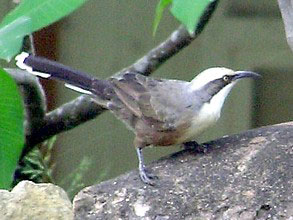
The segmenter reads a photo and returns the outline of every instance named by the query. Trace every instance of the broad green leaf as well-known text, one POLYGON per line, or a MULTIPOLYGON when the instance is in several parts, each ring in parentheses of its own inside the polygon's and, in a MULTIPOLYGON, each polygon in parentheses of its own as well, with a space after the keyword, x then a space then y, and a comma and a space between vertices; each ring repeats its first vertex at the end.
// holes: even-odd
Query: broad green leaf
POLYGON ((32 29, 31 26, 31 19, 27 17, 20 17, 15 20, 9 25, 7 25, 0 29, 0 58, 6 59, 8 62, 12 57, 13 55, 18 53, 22 45, 23 37, 30 33, 32 29))
POLYGON ((88 0, 29 0, 22 0, 21 3, 4 18, 0 26, 3 26, 9 24, 18 18, 24 16, 30 17, 32 20, 32 29, 35 31, 52 23, 67 15, 79 7, 88 0))
POLYGON ((13 175, 17 165, 18 160, 21 154, 24 143, 23 115, 23 109, 22 100, 17 86, 14 81, 4 70, 0 68, 0 189, 9 189, 13 180, 13 175))
POLYGON ((0 33, 5 32, 4 37, 0 36, 0 46, 3 47, 5 46, 5 55, 0 54, 0 58, 6 59, 8 60, 16 54, 15 50, 19 51, 24 36, 28 34, 38 30, 55 22, 65 16, 69 14, 80 6, 88 0, 22 0, 20 4, 16 8, 6 15, 0 25, 0 33), (25 27, 19 29, 21 22, 24 22, 25 27), (6 37, 9 36, 10 40, 6 37), (27 21, 25 22, 25 18, 27 21))
POLYGON ((155 19, 154 18, 153 29, 153 34, 154 36, 156 32, 162 16, 164 9, 173 1, 171 0, 160 0, 156 8, 155 19))
POLYGON ((198 23, 200 18, 209 4, 215 0, 173 0, 172 6, 171 8, 171 12, 187 29, 190 34, 193 34, 196 28, 197 23, 198 23))

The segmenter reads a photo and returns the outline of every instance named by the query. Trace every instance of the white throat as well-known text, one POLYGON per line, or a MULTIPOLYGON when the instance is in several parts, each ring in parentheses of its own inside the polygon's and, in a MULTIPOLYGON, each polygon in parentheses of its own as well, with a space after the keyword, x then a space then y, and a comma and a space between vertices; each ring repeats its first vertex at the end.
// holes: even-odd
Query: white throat
POLYGON ((209 103, 209 106, 212 108, 217 109, 218 112, 219 110, 219 114, 220 114, 222 107, 226 98, 233 87, 236 83, 236 81, 233 82, 226 86, 215 95, 212 97, 209 103))

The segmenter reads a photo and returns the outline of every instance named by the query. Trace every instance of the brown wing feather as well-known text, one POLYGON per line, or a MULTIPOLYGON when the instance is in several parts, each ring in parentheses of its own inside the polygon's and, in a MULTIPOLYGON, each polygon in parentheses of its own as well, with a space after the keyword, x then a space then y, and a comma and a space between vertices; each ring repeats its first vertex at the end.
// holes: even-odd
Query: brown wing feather
POLYGON ((138 118, 147 117, 160 121, 160 119, 153 108, 151 104, 151 95, 148 87, 147 86, 147 81, 146 77, 142 76, 143 75, 128 73, 130 74, 126 74, 120 79, 113 78, 111 81, 113 83, 115 92, 120 99, 138 118))
POLYGON ((119 82, 120 81, 114 80, 113 81, 112 81, 114 85, 115 85, 114 90, 116 94, 122 103, 135 115, 140 118, 142 116, 142 112, 141 112, 138 104, 136 100, 138 99, 135 96, 128 92, 129 90, 127 84, 119 82))
POLYGON ((123 104, 136 116, 145 123, 159 131, 173 130, 192 118, 193 112, 190 108, 192 101, 189 96, 186 95, 186 87, 188 82, 176 80, 159 80, 149 77, 145 77, 139 74, 129 73, 118 78, 114 78, 111 80, 114 86, 115 92, 123 104))

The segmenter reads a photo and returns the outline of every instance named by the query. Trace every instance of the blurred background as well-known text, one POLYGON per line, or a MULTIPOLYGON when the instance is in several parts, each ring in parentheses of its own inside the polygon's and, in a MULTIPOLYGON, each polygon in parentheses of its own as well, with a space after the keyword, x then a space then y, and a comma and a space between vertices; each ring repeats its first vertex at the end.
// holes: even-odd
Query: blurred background
MULTIPOLYGON (((152 76, 157 77, 190 80, 203 70, 210 67, 223 66, 237 70, 251 70, 261 73, 263 78, 257 82, 247 80, 240 83, 236 86, 227 100, 222 112, 222 116, 217 125, 199 137, 198 141, 202 142, 214 139, 222 136, 241 132, 251 128, 288 121, 293 119, 293 56, 287 44, 280 12, 276 1, 254 0, 239 1, 233 0, 222 0, 209 23, 201 35, 189 46, 158 69, 152 76)), ((89 1, 80 9, 61 21, 35 34, 37 54, 44 56, 101 78, 106 78, 125 67, 131 64, 168 37, 172 31, 178 27, 179 23, 166 10, 155 37, 152 36, 152 27, 156 5, 158 1, 132 0, 119 1, 115 0, 102 0, 98 1, 89 1)), ((136 154, 132 143, 134 135, 108 111, 97 118, 68 132, 58 135, 54 148, 52 161, 55 165, 53 172, 55 182, 73 193, 77 190, 76 186, 82 187, 100 182, 137 168, 136 154)), ((54 109, 80 95, 65 88, 62 84, 54 81, 45 81, 44 85, 46 89, 49 108, 54 109)), ((145 151, 146 162, 150 162, 180 149, 179 145, 168 148, 150 148, 145 151)), ((11 1, 6 4, 0 4, 0 14, 6 14, 12 7, 11 1)))

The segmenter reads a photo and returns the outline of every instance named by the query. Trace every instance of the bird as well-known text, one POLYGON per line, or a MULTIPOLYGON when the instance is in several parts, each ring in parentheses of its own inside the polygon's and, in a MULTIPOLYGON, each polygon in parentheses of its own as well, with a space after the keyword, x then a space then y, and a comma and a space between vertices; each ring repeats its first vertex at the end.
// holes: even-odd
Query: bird
POLYGON ((125 72, 111 77, 107 79, 99 79, 80 71, 76 70, 57 62, 23 52, 15 57, 17 67, 43 78, 51 78, 65 82, 65 86, 76 91, 89 95, 100 105, 109 110, 121 121, 125 124, 127 128, 134 132, 135 136, 133 143, 138 157, 138 167, 140 179, 145 183, 151 185, 155 184, 155 177, 146 170, 143 154, 143 149, 148 146, 167 146, 188 143, 196 138, 204 131, 215 124, 220 117, 222 108, 225 100, 231 90, 241 79, 248 78, 261 78, 260 74, 250 71, 236 71, 223 67, 215 67, 209 68, 201 72, 190 81, 177 80, 173 79, 162 79, 144 76, 138 72, 132 71, 125 72))

